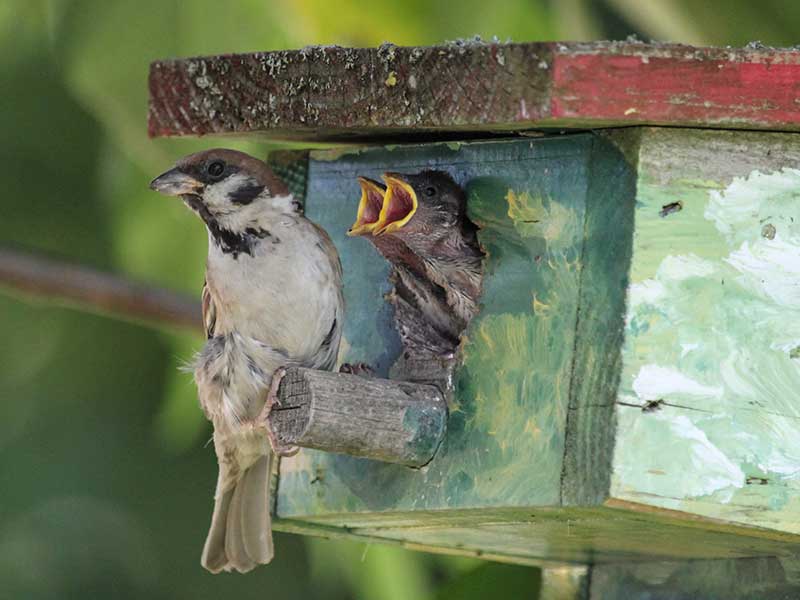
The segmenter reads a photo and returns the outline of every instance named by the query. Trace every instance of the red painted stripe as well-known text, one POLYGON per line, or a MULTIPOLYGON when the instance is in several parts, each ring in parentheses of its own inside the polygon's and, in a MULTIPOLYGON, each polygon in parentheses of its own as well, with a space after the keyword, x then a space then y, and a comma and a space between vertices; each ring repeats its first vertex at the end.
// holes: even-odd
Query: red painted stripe
POLYGON ((676 124, 706 123, 735 125, 743 122, 771 126, 800 123, 800 66, 797 53, 771 54, 763 59, 737 60, 741 55, 732 55, 732 60, 721 60, 691 55, 683 57, 664 57, 641 55, 579 54, 556 54, 551 102, 551 117, 637 123, 642 122, 676 124))

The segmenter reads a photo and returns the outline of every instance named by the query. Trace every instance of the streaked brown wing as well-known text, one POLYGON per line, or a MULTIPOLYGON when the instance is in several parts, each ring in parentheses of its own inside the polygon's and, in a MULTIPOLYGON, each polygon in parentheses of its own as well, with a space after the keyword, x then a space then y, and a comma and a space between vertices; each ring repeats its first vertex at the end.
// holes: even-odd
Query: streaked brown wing
POLYGON ((208 340, 214 336, 214 332, 216 321, 216 308, 208 286, 208 282, 204 282, 202 293, 202 315, 205 332, 208 340))

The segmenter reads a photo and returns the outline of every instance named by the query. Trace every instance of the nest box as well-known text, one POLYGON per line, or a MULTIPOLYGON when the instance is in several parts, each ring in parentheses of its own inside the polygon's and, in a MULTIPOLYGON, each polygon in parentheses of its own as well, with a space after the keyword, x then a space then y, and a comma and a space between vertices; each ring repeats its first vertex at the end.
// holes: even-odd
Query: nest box
MULTIPOLYGON (((347 310, 343 359, 368 363, 385 379, 402 352, 390 305, 390 267, 368 242, 345 235, 355 216, 360 191, 355 176, 434 169, 446 171, 463 187, 485 256, 480 310, 465 331, 446 387, 418 385, 408 403, 387 404, 381 419, 393 422, 388 459, 420 468, 371 459, 376 449, 315 446, 279 463, 274 526, 287 531, 395 542, 416 548, 548 566, 591 565, 609 576, 591 578, 592 584, 627 581, 651 590, 665 584, 636 572, 636 562, 668 561, 672 582, 704 574, 739 598, 753 581, 782 590, 798 590, 793 558, 800 538, 800 139, 800 54, 794 51, 713 49, 635 43, 597 44, 481 44, 424 48, 345 49, 333 47, 155 62, 150 73, 150 135, 260 134, 275 138, 349 145, 271 158, 304 199, 306 214, 330 232, 343 261, 347 310), (408 419, 414 405, 432 408, 424 419, 408 419), (728 575, 742 567, 762 574, 743 580, 728 575), (740 559, 687 565, 686 559, 740 559)), ((326 399, 337 384, 295 372, 297 385, 326 399)), ((347 420, 369 413, 368 403, 393 398, 390 387, 372 390, 347 420)))

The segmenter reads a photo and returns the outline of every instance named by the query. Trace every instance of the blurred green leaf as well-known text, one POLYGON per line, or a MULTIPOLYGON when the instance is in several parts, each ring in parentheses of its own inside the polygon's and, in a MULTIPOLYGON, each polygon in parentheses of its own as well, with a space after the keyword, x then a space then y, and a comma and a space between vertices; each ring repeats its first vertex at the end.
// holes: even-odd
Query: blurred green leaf
POLYGON ((502 564, 491 563, 480 566, 447 585, 435 596, 436 600, 482 600, 499 596, 521 600, 526 599, 534 600, 538 599, 542 581, 541 576, 541 570, 536 568, 528 568, 502 564))

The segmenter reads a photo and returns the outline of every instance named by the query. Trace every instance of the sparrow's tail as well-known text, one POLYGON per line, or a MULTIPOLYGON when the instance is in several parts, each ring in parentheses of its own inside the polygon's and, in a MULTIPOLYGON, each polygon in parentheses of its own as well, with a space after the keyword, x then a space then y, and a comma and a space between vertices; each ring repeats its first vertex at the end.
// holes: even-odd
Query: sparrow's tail
POLYGON ((201 560, 202 566, 213 573, 235 570, 242 573, 250 571, 259 564, 270 563, 274 553, 271 531, 269 482, 272 453, 268 452, 247 469, 233 487, 223 488, 227 481, 227 474, 220 469, 211 526, 204 547, 201 560))

